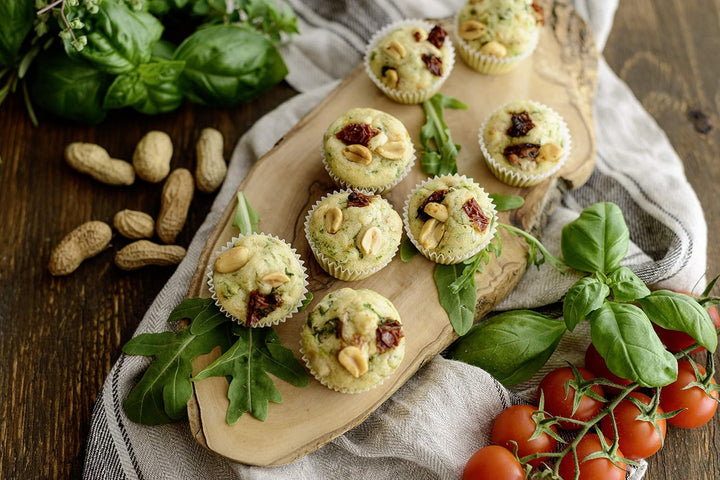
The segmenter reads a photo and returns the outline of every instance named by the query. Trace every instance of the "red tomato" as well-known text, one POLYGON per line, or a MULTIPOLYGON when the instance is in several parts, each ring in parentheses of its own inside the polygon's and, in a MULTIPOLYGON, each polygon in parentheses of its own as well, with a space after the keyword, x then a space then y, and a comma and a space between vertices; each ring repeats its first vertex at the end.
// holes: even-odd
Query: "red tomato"
MULTIPOLYGON (((696 341, 686 333, 667 329, 654 324, 652 324, 659 338, 669 351, 674 352, 678 352, 696 343, 696 341)), ((716 307, 712 307, 707 310, 712 319, 716 330, 720 327, 720 315, 716 307)), ((705 350, 705 347, 698 347, 690 353, 697 353, 705 350)), ((681 291, 677 291, 675 292, 692 296, 691 292, 681 291)))
MULTIPOLYGON (((666 431, 666 420, 662 419, 656 420, 660 433, 655 428, 651 422, 636 419, 641 410, 626 397, 617 405, 613 411, 617 426, 619 438, 619 447, 624 453, 626 458, 637 460, 649 457, 658 451, 662 446, 666 431)), ((610 416, 605 416, 601 422, 601 428, 604 435, 611 440, 615 437, 610 416)), ((632 392, 627 396, 636 398, 646 405, 650 404, 651 398, 639 392, 632 392)), ((662 409, 658 406, 657 413, 663 413, 662 409)))
MULTIPOLYGON (((713 391, 711 398, 702 389, 695 387, 684 389, 689 383, 697 381, 693 368, 689 361, 679 361, 678 366, 678 376, 676 381, 662 388, 660 402, 661 407, 667 412, 683 408, 687 409, 666 421, 671 424, 683 428, 694 428, 705 424, 712 418, 717 408, 718 391, 713 391)), ((701 375, 705 375, 706 371, 701 365, 696 366, 701 375)), ((716 383, 714 377, 711 382, 716 383)))
POLYGON ((489 479, 498 480, 521 480, 525 479, 525 474, 521 465, 512 453, 503 447, 496 445, 491 445, 480 449, 469 459, 464 470, 462 480, 485 480, 489 479))
MULTIPOLYGON (((532 417, 538 407, 527 405, 515 405, 502 411, 495 420, 492 428, 491 437, 492 442, 513 451, 515 446, 510 441, 515 441, 518 446, 517 454, 520 458, 537 453, 553 452, 557 444, 556 440, 546 433, 542 433, 537 439, 529 440, 537 427, 532 417)), ((540 465, 547 457, 541 457, 527 462, 534 466, 540 465)), ((553 426, 552 430, 557 431, 553 426)))
MULTIPOLYGON (((574 375, 570 367, 562 367, 548 373, 542 380, 538 388, 537 398, 540 399, 540 392, 543 392, 545 401, 545 410, 555 416, 560 416, 585 421, 592 419, 602 410, 604 403, 583 394, 575 414, 571 415, 575 394, 575 389, 570 387, 566 396, 565 387, 567 382, 574 379, 574 375)), ((588 380, 596 378, 590 371, 584 368, 577 368, 582 378, 588 380)), ((568 422, 559 422, 560 427, 575 431, 583 426, 568 422)), ((602 398, 603 394, 602 386, 595 385, 590 389, 602 398)))
MULTIPOLYGON (((590 343, 585 354, 585 367, 592 372, 595 376, 608 379, 617 384, 625 386, 630 385, 631 381, 620 377, 611 372, 607 366, 605 361, 596 349, 592 343, 590 343)), ((603 386, 603 390, 607 391, 608 393, 615 394, 619 393, 620 389, 608 386, 603 386)))
MULTIPOLYGON (((580 473, 579 480, 624 480, 626 477, 626 464, 621 462, 616 466, 609 459, 603 458, 598 458, 583 462, 583 459, 591 454, 603 450, 598 435, 594 434, 586 434, 579 442, 576 450, 578 458, 580 473)), ((576 470, 573 455, 568 453, 562 460, 559 468, 559 472, 562 478, 566 480, 571 480, 575 478, 576 470)), ((622 457, 623 455, 620 450, 617 450, 617 455, 622 457)))

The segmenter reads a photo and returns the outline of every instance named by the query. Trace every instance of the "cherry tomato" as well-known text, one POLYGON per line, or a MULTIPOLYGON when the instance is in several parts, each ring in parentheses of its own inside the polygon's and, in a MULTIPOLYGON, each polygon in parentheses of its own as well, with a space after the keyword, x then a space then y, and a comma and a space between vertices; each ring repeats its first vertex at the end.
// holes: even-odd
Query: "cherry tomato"
MULTIPOLYGON (((578 480, 624 480, 626 477, 626 464, 621 462, 616 466, 608 458, 598 458, 583 462, 583 459, 591 454, 603 450, 598 435, 594 434, 586 434, 579 442, 576 449, 578 458, 580 474, 578 480)), ((566 480, 571 480, 575 478, 576 470, 573 455, 568 453, 562 460, 559 468, 559 472, 562 478, 566 480)), ((623 457, 621 451, 617 449, 617 455, 623 457)))
MULTIPOLYGON (((667 412, 679 409, 686 408, 685 410, 667 420, 670 424, 683 428, 694 428, 705 424, 712 418, 717 408, 718 392, 713 390, 711 398, 702 389, 695 387, 684 389, 689 383, 697 381, 693 368, 689 361, 679 361, 678 366, 678 376, 676 381, 662 388, 660 402, 661 407, 667 412)), ((702 366, 696 365, 701 375, 705 375, 706 371, 702 366)), ((714 377, 710 382, 716 383, 714 377)))
POLYGON ((519 462, 512 453, 503 447, 496 445, 491 445, 480 449, 469 459, 464 470, 462 480, 485 480, 489 479, 498 480, 523 480, 525 476, 524 470, 519 462))
MULTIPOLYGON (((655 453, 662 447, 666 432, 666 419, 656 419, 660 434, 655 428, 651 422, 635 419, 640 413, 640 409, 626 397, 617 405, 613 411, 617 426, 619 438, 619 447, 624 453, 626 458, 637 460, 649 457, 655 453)), ((615 438, 611 417, 606 415, 601 422, 601 428, 604 435, 611 440, 615 438)), ((632 392, 627 396, 636 398, 646 405, 651 404, 651 398, 639 392, 632 392)), ((663 413, 662 409, 658 406, 657 413, 663 413)))
MULTIPOLYGON (((491 434, 491 441, 513 452, 514 446, 511 441, 516 442, 518 447, 517 455, 521 458, 536 453, 553 452, 557 444, 556 440, 546 433, 542 433, 537 439, 529 440, 537 427, 532 417, 538 407, 527 405, 516 405, 503 410, 494 421, 491 434)), ((547 457, 541 457, 527 462, 534 466, 540 465, 547 457)), ((552 426, 553 431, 557 430, 552 426)))
MULTIPOLYGON (((617 384, 625 386, 630 385, 631 381, 620 377, 611 372, 607 366, 605 361, 599 353, 592 343, 590 343, 585 354, 585 367, 593 373, 596 377, 605 378, 617 384)), ((620 389, 604 385, 603 390, 613 394, 619 393, 620 389)))
MULTIPOLYGON (((666 329, 657 325, 653 324, 655 331, 662 342, 670 352, 678 352, 697 342, 686 333, 672 330, 666 329)), ((720 315, 716 307, 712 307, 707 310, 713 321, 713 323, 716 329, 720 327, 720 315)), ((697 353, 705 350, 705 347, 698 347, 690 353, 697 353)), ((677 291, 675 292, 692 296, 691 292, 683 291, 677 291)))
MULTIPOLYGON (((543 392, 545 401, 545 410, 555 416, 560 416, 583 421, 588 421, 597 415, 605 404, 584 394, 575 413, 571 416, 575 394, 575 388, 569 388, 566 396, 565 387, 567 382, 574 379, 574 375, 570 367, 561 367, 550 372, 543 378, 538 388, 537 398, 540 399, 540 392, 543 392)), ((582 425, 562 421, 558 424, 564 429, 575 430, 580 429, 582 425)), ((588 380, 596 378, 590 371, 584 368, 577 368, 582 378, 588 380)), ((601 386, 595 385, 590 389, 602 398, 603 390, 601 386)))

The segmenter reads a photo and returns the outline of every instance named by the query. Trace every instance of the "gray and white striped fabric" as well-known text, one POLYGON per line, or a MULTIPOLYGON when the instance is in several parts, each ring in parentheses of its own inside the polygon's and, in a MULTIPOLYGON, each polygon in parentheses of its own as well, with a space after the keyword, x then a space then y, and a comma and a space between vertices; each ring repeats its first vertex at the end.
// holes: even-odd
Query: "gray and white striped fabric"
MULTIPOLYGON (((437 356, 362 424, 313 453, 284 467, 262 468, 234 464, 201 448, 191 437, 187 424, 147 427, 130 422, 122 411, 122 401, 149 359, 122 355, 113 367, 97 399, 87 444, 84 479, 237 479, 320 479, 324 478, 415 479, 456 479, 473 452, 487 444, 492 420, 503 408, 527 395, 537 383, 536 377, 511 393, 480 369, 437 356)), ((560 228, 586 206, 600 200, 611 200, 622 206, 634 245, 626 263, 647 282, 684 289, 703 278, 706 261, 706 226, 698 199, 686 180, 681 162, 661 130, 607 65, 601 59, 595 109, 598 144, 597 169, 586 186, 565 196, 562 206, 551 217, 543 235, 544 244, 558 252, 560 228)), ((365 0, 289 0, 300 19, 301 35, 282 51, 290 69, 288 81, 302 93, 262 118, 239 142, 232 157, 227 178, 209 214, 190 245, 187 256, 148 310, 136 333, 165 331, 168 312, 183 299, 205 241, 252 163, 271 148, 273 144, 360 62, 364 42, 381 26, 399 18, 441 18, 451 16, 463 0, 365 0)), ((536 307, 557 301, 567 289, 570 279, 556 277, 544 269, 529 271, 500 308, 536 307)), ((576 9, 592 24, 598 44, 602 46, 610 30, 617 0, 576 0, 576 9)), ((565 359, 580 360, 588 339, 582 331, 565 339, 547 369, 565 359)), ((645 464, 628 476, 635 480, 644 476, 645 464)))

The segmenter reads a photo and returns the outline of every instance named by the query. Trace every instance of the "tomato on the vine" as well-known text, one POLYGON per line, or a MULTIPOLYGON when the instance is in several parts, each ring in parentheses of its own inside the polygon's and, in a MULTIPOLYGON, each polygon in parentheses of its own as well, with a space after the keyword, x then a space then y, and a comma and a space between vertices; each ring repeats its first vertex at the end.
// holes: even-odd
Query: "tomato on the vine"
POLYGON ((525 473, 520 463, 511 452, 503 447, 496 445, 491 445, 482 448, 475 453, 468 461, 464 470, 462 480, 485 480, 489 479, 500 480, 521 480, 525 479, 525 473))
MULTIPOLYGON (((679 361, 678 366, 678 376, 676 381, 662 388, 660 399, 660 405, 667 412, 680 409, 685 409, 675 416, 668 419, 668 423, 683 428, 694 428, 705 424, 712 418, 717 408, 718 391, 712 391, 710 396, 706 394, 704 390, 696 386, 685 389, 688 384, 698 381, 691 363, 687 361, 679 361)), ((707 373, 702 366, 697 365, 698 372, 703 376, 707 373)), ((715 384, 715 378, 710 381, 715 384)))
MULTIPOLYGON (((599 353, 592 343, 590 343, 585 354, 585 367, 593 373, 596 377, 605 378, 619 385, 626 386, 632 383, 630 380, 619 377, 610 371, 603 357, 599 353)), ((603 389, 609 393, 615 394, 619 393, 620 389, 613 387, 603 385, 603 389)))
MULTIPOLYGON (((646 458, 654 454, 662 447, 666 432, 666 420, 661 418, 655 419, 659 432, 650 421, 636 419, 642 412, 628 397, 632 397, 639 400, 646 406, 651 404, 651 398, 639 392, 632 392, 613 409, 613 415, 616 421, 619 439, 619 447, 629 459, 636 460, 646 458)), ((604 435, 611 440, 615 438, 611 416, 605 416, 601 421, 601 429, 604 435)), ((662 408, 658 407, 657 414, 663 414, 662 408)))
MULTIPOLYGON (((694 339, 684 332, 669 330, 654 324, 652 325, 658 337, 668 350, 674 353, 683 350, 696 343, 694 339)), ((720 315, 716 307, 714 306, 707 310, 712 320, 716 331, 720 326, 720 315)), ((705 347, 698 347, 690 353, 698 353, 705 350, 705 347)), ((693 296, 690 292, 684 291, 675 291, 689 296, 693 296)))
MULTIPOLYGON (((516 405, 503 410, 494 421, 491 433, 491 441, 512 451, 515 449, 512 441, 517 442, 517 454, 520 458, 537 453, 544 453, 553 452, 557 444, 556 440, 547 433, 542 433, 537 439, 529 440, 537 428, 532 415, 538 408, 530 405, 516 405)), ((540 457, 527 462, 534 466, 540 465, 547 457, 540 457)), ((555 427, 551 427, 552 432, 556 431, 555 427)))
MULTIPOLYGON (((580 441, 576 448, 580 471, 579 480, 624 480, 626 477, 626 463, 620 462, 616 465, 606 458, 597 458, 582 462, 586 457, 594 453, 602 450, 602 445, 597 434, 586 434, 580 441)), ((571 480, 575 478, 576 470, 573 456, 570 452, 562 460, 560 464, 559 471, 561 477, 566 480, 571 480)), ((622 451, 617 450, 617 457, 623 457, 622 451)))
MULTIPOLYGON (((566 392, 566 384, 575 379, 574 373, 570 367, 562 367, 549 372, 540 383, 537 396, 538 400, 542 391, 545 401, 545 410, 554 416, 559 416, 582 421, 587 421, 593 418, 602 410, 604 403, 587 395, 581 397, 577 410, 572 414, 574 400, 576 391, 571 385, 566 392)), ((563 429, 575 430, 580 429, 582 425, 560 420, 559 424, 563 429)), ((590 371, 584 368, 577 368, 583 380, 591 380, 596 378, 590 371)), ((603 398, 603 388, 599 385, 593 385, 590 390, 599 396, 603 398)))

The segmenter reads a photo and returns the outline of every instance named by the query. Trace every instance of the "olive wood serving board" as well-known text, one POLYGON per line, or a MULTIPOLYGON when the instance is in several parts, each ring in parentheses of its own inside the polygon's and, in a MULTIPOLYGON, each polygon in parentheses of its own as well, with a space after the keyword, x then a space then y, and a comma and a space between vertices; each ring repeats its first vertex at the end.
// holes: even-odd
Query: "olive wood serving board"
MULTIPOLYGON (((406 339, 406 356, 397 371, 380 386, 362 394, 343 394, 330 390, 312 378, 307 388, 297 388, 275 379, 284 400, 281 404, 270 403, 267 420, 263 422, 245 413, 235 425, 226 424, 228 383, 222 376, 194 383, 194 395, 188 406, 192 435, 205 447, 232 460, 248 464, 265 466, 286 464, 318 448, 362 422, 425 364, 457 338, 441 305, 433 278, 434 265, 419 254, 406 264, 397 255, 387 267, 367 279, 354 282, 339 281, 326 274, 315 261, 304 236, 303 225, 307 211, 323 195, 336 189, 321 163, 320 148, 323 133, 332 121, 352 107, 371 107, 393 114, 407 126, 417 150, 424 113, 420 105, 401 105, 386 98, 366 76, 360 65, 321 103, 298 122, 272 150, 260 158, 239 187, 261 216, 260 231, 276 235, 291 243, 305 261, 314 300, 309 308, 276 327, 283 345, 298 353, 300 333, 309 311, 327 292, 344 287, 374 289, 391 300, 401 315, 406 339)), ((546 2, 546 20, 536 52, 508 74, 497 76, 480 75, 467 67, 459 57, 442 93, 459 99, 470 107, 465 111, 447 110, 445 117, 455 142, 463 145, 458 158, 459 172, 476 180, 489 193, 513 194, 525 196, 526 204, 516 212, 500 214, 500 220, 535 232, 565 190, 583 185, 594 168, 595 138, 591 104, 596 82, 597 54, 590 30, 568 4, 546 2), (573 139, 570 158, 557 177, 531 188, 513 188, 499 182, 486 167, 477 144, 478 128, 486 117, 499 106, 514 99, 533 99, 551 106, 565 118, 573 139)), ((477 275, 478 299, 475 318, 481 318, 510 292, 525 270, 527 254, 524 242, 502 231, 503 254, 477 275)), ((236 204, 231 201, 204 248, 187 296, 210 296, 206 283, 206 270, 210 257, 238 232, 231 226, 236 204)), ((400 214, 409 191, 428 176, 423 174, 418 160, 408 176, 385 196, 400 214)), ((196 359, 193 364, 195 374, 220 354, 218 350, 196 359)))

